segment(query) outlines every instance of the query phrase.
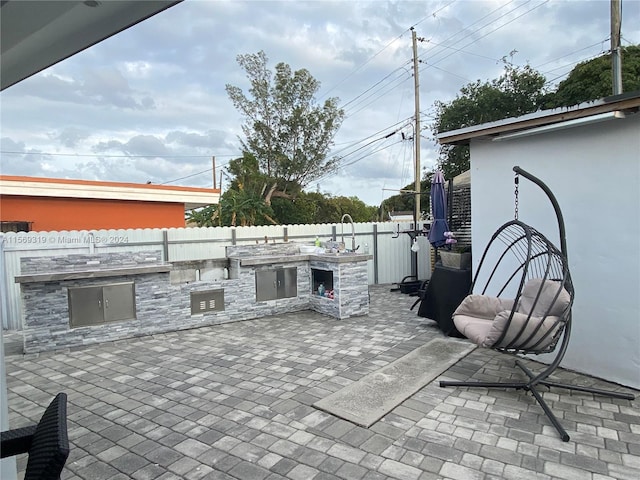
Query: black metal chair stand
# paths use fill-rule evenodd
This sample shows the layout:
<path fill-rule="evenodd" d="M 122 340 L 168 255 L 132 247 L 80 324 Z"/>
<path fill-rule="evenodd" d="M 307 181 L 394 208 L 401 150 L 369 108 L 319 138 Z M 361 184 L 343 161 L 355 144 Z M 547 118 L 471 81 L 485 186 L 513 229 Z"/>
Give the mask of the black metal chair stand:
<path fill-rule="evenodd" d="M 556 352 L 555 358 L 544 370 L 537 374 L 529 370 L 519 358 L 515 363 L 529 378 L 520 382 L 440 381 L 440 387 L 474 387 L 525 390 L 532 394 L 564 442 L 571 439 L 539 392 L 539 386 L 561 388 L 627 400 L 635 400 L 632 394 L 564 384 L 549 380 L 549 376 L 559 367 L 568 347 L 572 321 L 571 309 L 574 298 L 574 290 L 568 266 L 564 220 L 555 196 L 543 182 L 518 167 L 513 167 L 516 174 L 516 219 L 505 224 L 493 235 L 486 248 L 474 277 L 471 289 L 480 293 L 467 296 L 453 314 L 455 326 L 460 332 L 479 346 L 507 353 L 524 355 Z M 518 175 L 522 175 L 543 189 L 553 205 L 557 217 L 560 234 L 561 250 L 557 248 L 541 233 L 517 219 Z"/>
<path fill-rule="evenodd" d="M 0 432 L 0 458 L 6 458 L 20 454 L 27 453 L 28 457 L 24 480 L 58 480 L 60 476 L 69 454 L 69 444 L 67 432 L 67 397 L 65 393 L 59 393 L 48 406 L 38 424 L 26 427 Z"/>

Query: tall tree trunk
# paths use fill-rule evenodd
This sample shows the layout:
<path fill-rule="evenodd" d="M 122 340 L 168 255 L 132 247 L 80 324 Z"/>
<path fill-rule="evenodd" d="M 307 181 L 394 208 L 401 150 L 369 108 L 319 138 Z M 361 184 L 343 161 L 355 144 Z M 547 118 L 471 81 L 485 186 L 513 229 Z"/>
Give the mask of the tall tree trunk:
<path fill-rule="evenodd" d="M 271 199 L 277 187 L 277 182 L 274 182 L 267 193 L 265 197 L 265 203 L 267 206 L 271 206 Z"/>

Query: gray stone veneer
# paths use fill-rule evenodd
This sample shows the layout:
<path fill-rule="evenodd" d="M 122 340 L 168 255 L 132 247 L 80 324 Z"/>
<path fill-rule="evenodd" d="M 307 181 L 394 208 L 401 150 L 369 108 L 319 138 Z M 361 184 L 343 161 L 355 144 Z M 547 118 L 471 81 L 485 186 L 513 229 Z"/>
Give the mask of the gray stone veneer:
<path fill-rule="evenodd" d="M 261 244 L 253 246 L 228 247 L 229 267 L 229 279 L 172 284 L 169 271 L 149 273 L 142 268 L 140 274 L 122 274 L 122 268 L 160 264 L 160 252 L 89 254 L 42 258 L 23 258 L 21 263 L 22 283 L 24 352 L 29 353 L 78 346 L 158 333 L 218 324 L 310 309 L 338 318 L 368 314 L 369 303 L 366 261 L 340 262 L 310 260 L 304 256 L 295 257 L 299 249 L 296 244 Z M 93 326 L 69 328 L 68 288 L 82 286 L 98 286 L 127 281 L 135 282 L 136 319 Z M 256 302 L 255 271 L 277 267 L 297 267 L 297 297 Z M 224 310 L 191 315 L 191 292 L 213 289 L 224 289 Z M 323 298 L 311 293 L 311 268 L 331 270 L 334 276 L 335 300 Z M 287 262 L 241 266 L 242 258 L 266 256 L 285 256 Z M 87 272 L 87 277 L 48 281 L 46 273 L 61 272 Z M 91 278 L 91 270 L 114 271 L 114 276 Z M 43 281 L 37 281 L 38 274 L 42 274 Z"/>

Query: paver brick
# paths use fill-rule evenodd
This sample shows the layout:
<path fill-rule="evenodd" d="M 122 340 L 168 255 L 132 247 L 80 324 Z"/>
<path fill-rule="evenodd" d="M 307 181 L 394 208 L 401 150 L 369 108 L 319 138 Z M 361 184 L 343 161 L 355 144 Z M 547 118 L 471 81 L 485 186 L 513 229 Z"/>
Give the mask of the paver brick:
<path fill-rule="evenodd" d="M 231 476 L 236 478 L 240 480 L 262 480 L 269 476 L 270 471 L 261 467 L 245 461 L 242 461 L 237 464 L 228 472 Z"/>
<path fill-rule="evenodd" d="M 389 459 L 385 459 L 379 467 L 378 472 L 399 480 L 417 480 L 421 474 L 421 470 L 415 467 L 403 464 L 394 460 Z"/>
<path fill-rule="evenodd" d="M 445 477 L 450 478 L 456 480 L 483 480 L 485 475 L 481 472 L 464 466 L 449 462 L 445 462 L 441 469 L 439 473 Z"/>
<path fill-rule="evenodd" d="M 298 312 L 243 322 L 237 322 L 40 355 L 5 355 L 10 426 L 30 425 L 42 412 L 54 391 L 69 391 L 69 436 L 73 447 L 63 477 L 68 480 L 121 479 L 147 480 L 190 479 L 236 480 L 241 479 L 280 480 L 310 477 L 314 480 L 463 479 L 504 480 L 567 480 L 582 475 L 593 480 L 640 478 L 640 403 L 574 394 L 557 389 L 542 393 L 572 438 L 564 443 L 530 394 L 482 388 L 440 388 L 436 381 L 424 387 L 369 428 L 356 426 L 311 406 L 321 397 L 352 383 L 442 334 L 408 309 L 414 298 L 390 292 L 386 286 L 372 286 L 372 305 L 369 315 L 336 321 L 314 312 Z M 479 379 L 522 378 L 522 372 L 504 355 L 485 349 L 477 349 L 444 373 L 444 378 Z M 558 380 L 608 385 L 585 376 L 558 369 Z M 26 459 L 18 459 L 18 472 L 24 472 Z"/>
<path fill-rule="evenodd" d="M 294 480 L 311 480 L 315 478 L 319 472 L 320 473 L 317 469 L 310 467 L 306 465 L 298 464 L 287 474 L 287 478 Z"/>
<path fill-rule="evenodd" d="M 341 444 L 334 444 L 326 453 L 329 455 L 334 456 L 343 460 L 346 462 L 359 463 L 365 455 L 365 452 L 350 446 Z"/>
<path fill-rule="evenodd" d="M 287 475 L 298 463 L 288 458 L 283 458 L 269 469 L 269 470 L 280 475 Z"/>
<path fill-rule="evenodd" d="M 188 457 L 184 457 L 179 459 L 170 465 L 168 466 L 169 470 L 178 475 L 183 475 L 200 465 L 200 462 L 192 458 Z"/>
<path fill-rule="evenodd" d="M 167 467 L 184 456 L 182 453 L 170 448 L 162 446 L 158 446 L 160 447 L 149 452 L 144 456 L 151 462 L 160 465 L 164 467 Z"/>

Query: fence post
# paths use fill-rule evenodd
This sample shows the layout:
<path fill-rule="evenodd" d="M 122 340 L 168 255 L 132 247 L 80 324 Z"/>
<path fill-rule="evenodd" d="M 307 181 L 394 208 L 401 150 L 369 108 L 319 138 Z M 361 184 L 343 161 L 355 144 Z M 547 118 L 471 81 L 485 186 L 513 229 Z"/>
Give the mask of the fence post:
<path fill-rule="evenodd" d="M 5 264 L 5 239 L 3 234 L 0 238 L 0 320 L 3 328 L 9 328 L 8 306 L 7 278 Z"/>
<path fill-rule="evenodd" d="M 336 225 L 332 225 L 332 241 L 334 241 L 335 243 L 337 236 L 336 237 L 336 232 L 337 228 Z"/>
<path fill-rule="evenodd" d="M 283 228 L 283 240 L 284 242 L 288 242 L 288 229 L 285 225 Z"/>
<path fill-rule="evenodd" d="M 232 228 L 231 233 L 231 244 L 235 246 L 236 244 L 236 229 L 234 228 Z"/>
<path fill-rule="evenodd" d="M 374 265 L 374 284 L 377 285 L 378 283 L 378 232 L 377 223 L 373 223 L 373 253 L 374 259 L 373 257 Z"/>
<path fill-rule="evenodd" d="M 95 237 L 94 232 L 90 232 L 88 233 L 89 239 L 89 254 L 94 254 L 95 252 Z"/>
<path fill-rule="evenodd" d="M 162 232 L 163 236 L 163 252 L 164 260 L 165 262 L 169 262 L 169 258 L 168 237 L 168 231 L 164 228 Z"/>

